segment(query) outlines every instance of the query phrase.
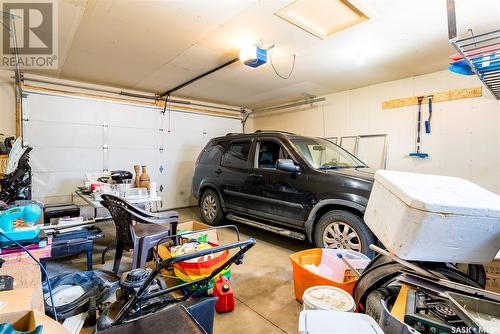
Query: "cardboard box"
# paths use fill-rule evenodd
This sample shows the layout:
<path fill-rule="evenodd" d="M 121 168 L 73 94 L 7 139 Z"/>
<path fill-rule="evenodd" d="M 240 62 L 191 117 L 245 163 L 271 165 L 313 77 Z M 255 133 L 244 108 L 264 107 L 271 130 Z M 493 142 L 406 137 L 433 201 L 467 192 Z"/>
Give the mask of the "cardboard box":
<path fill-rule="evenodd" d="M 35 309 L 44 312 L 44 303 L 41 282 L 41 272 L 39 266 L 32 261 L 31 263 L 25 262 L 18 262 L 4 263 L 0 269 L 0 275 L 8 275 L 14 277 L 14 287 L 13 291 L 29 288 L 31 289 L 32 293 L 29 300 L 32 302 L 32 307 L 26 309 Z"/>
<path fill-rule="evenodd" d="M 182 223 L 178 224 L 177 228 L 178 234 L 182 233 L 184 231 L 188 231 L 195 232 L 213 227 L 200 222 L 194 221 L 189 221 Z M 219 244 L 217 230 L 212 230 L 193 234 L 189 234 L 187 237 L 194 239 L 202 240 L 205 239 L 210 242 L 217 244 Z"/>
<path fill-rule="evenodd" d="M 28 310 L 36 308 L 37 301 L 32 298 L 35 296 L 33 288 L 20 288 L 12 290 L 0 292 L 0 314 L 5 313 L 24 310 Z"/>
<path fill-rule="evenodd" d="M 498 276 L 487 276 L 485 289 L 492 292 L 500 293 L 500 275 Z"/>
<path fill-rule="evenodd" d="M 486 281 L 486 290 L 492 291 L 493 292 L 500 293 L 500 260 L 496 259 L 490 263 L 484 265 L 486 273 L 487 280 Z"/>
<path fill-rule="evenodd" d="M 42 325 L 43 327 L 43 333 L 52 334 L 69 334 L 69 332 L 60 324 L 51 318 L 40 312 L 35 310 L 22 310 L 18 311 L 5 313 L 0 313 L 0 323 L 4 323 L 8 322 L 13 326 L 15 330 L 23 332 L 28 331 L 33 331 L 37 326 Z"/>
<path fill-rule="evenodd" d="M 486 275 L 488 276 L 492 275 L 496 276 L 500 276 L 500 260 L 495 260 L 492 262 L 484 265 L 486 271 Z"/>

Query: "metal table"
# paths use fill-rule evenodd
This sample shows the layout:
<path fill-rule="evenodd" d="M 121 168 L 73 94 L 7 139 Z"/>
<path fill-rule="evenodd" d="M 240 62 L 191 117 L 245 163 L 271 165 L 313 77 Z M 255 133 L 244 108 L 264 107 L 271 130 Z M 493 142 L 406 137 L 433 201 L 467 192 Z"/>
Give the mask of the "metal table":
<path fill-rule="evenodd" d="M 99 201 L 94 199 L 93 197 L 88 194 L 84 194 L 81 190 L 78 189 L 74 191 L 76 195 L 83 200 L 83 201 L 94 209 L 94 216 L 93 220 L 94 224 L 103 221 L 113 218 L 110 216 L 98 217 L 98 208 L 104 208 Z M 153 203 L 155 203 L 155 211 L 158 211 L 158 203 L 161 203 L 161 197 L 143 197 L 145 198 L 125 199 L 129 202 L 133 204 L 144 204 L 144 209 L 148 211 L 152 211 Z M 109 246 L 103 251 L 101 261 L 103 265 L 105 262 L 105 256 L 110 247 Z"/>
<path fill-rule="evenodd" d="M 161 197 L 143 197 L 145 198 L 125 199 L 129 202 L 133 204 L 143 204 L 146 206 L 146 210 L 152 211 L 152 205 L 154 202 L 156 206 L 154 211 L 158 211 L 158 203 L 161 203 L 162 200 Z M 80 189 L 75 190 L 75 194 L 84 201 L 90 206 L 94 208 L 94 212 L 95 214 L 94 218 L 97 218 L 97 209 L 103 208 L 99 200 L 95 200 L 92 196 L 88 194 L 84 194 Z"/>

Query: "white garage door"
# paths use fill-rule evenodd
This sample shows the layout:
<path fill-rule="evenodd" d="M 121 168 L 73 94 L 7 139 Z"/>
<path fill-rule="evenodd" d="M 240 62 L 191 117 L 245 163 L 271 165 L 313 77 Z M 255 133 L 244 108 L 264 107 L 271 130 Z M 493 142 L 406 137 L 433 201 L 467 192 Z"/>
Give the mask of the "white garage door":
<path fill-rule="evenodd" d="M 133 171 L 133 164 L 147 165 L 149 174 L 162 190 L 163 209 L 186 206 L 194 204 L 191 194 L 191 182 L 195 161 L 199 153 L 210 138 L 223 135 L 229 132 L 242 132 L 241 120 L 207 115 L 174 111 L 164 114 L 157 108 L 125 104 L 115 102 L 36 93 L 30 93 L 24 100 L 24 114 L 27 119 L 24 123 L 24 141 L 33 148 L 31 155 L 31 164 L 33 172 L 33 198 L 49 202 L 67 200 L 78 186 L 82 184 L 86 172 L 100 172 L 104 170 L 124 170 Z"/>

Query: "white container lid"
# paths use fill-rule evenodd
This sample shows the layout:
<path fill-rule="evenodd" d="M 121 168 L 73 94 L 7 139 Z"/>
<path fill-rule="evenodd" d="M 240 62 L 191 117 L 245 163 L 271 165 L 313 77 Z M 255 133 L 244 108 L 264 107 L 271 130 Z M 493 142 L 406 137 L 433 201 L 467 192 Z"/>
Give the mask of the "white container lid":
<path fill-rule="evenodd" d="M 355 302 L 351 295 L 342 289 L 330 286 L 313 286 L 304 291 L 303 298 L 304 305 L 311 309 L 322 310 L 329 310 L 351 312 L 355 310 Z"/>
<path fill-rule="evenodd" d="M 378 182 L 409 206 L 416 209 L 437 213 L 463 215 L 500 218 L 500 196 L 462 178 L 445 176 L 422 174 L 383 170 L 378 170 L 375 175 L 376 182 Z"/>
<path fill-rule="evenodd" d="M 318 310 L 306 310 L 300 312 L 298 329 L 300 334 L 318 334 L 322 333 L 341 334 L 385 334 L 375 320 L 369 316 L 364 314 L 356 313 L 332 311 Z"/>

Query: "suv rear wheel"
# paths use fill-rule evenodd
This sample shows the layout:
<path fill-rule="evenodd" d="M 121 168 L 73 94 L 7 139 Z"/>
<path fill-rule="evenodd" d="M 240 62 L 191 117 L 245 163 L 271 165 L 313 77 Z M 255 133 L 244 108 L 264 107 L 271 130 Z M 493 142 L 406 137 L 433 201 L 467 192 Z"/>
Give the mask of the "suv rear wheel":
<path fill-rule="evenodd" d="M 204 221 L 208 224 L 216 226 L 221 224 L 224 218 L 224 214 L 221 207 L 219 197 L 215 191 L 211 189 L 208 189 L 203 192 L 200 202 L 200 207 L 201 215 Z"/>
<path fill-rule="evenodd" d="M 360 217 L 350 212 L 342 210 L 331 210 L 324 214 L 319 220 L 315 229 L 315 245 L 320 248 L 326 248 L 349 249 L 360 252 L 370 257 L 373 257 L 374 252 L 370 250 L 369 245 L 375 242 L 372 234 L 366 226 Z"/>

